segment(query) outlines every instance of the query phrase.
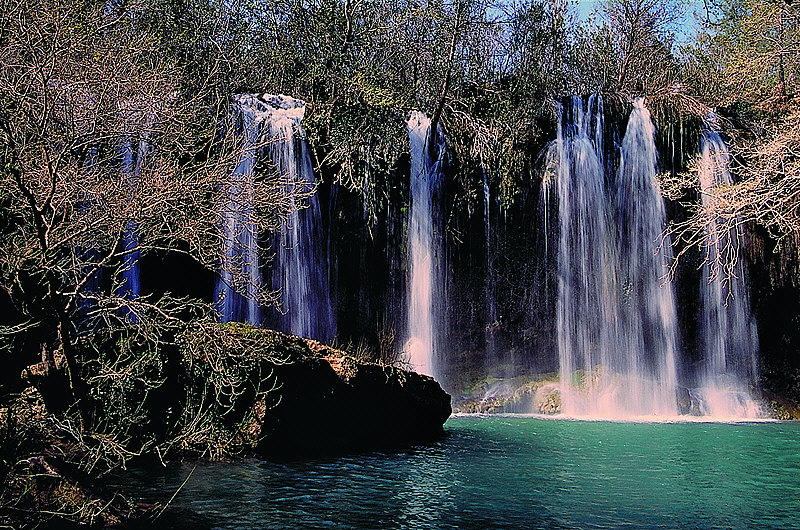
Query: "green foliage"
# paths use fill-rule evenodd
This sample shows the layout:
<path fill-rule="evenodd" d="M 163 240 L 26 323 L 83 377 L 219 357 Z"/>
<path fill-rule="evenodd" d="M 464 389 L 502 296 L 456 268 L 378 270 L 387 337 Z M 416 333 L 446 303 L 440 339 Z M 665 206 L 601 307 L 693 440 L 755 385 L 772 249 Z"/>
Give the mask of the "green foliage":
<path fill-rule="evenodd" d="M 326 157 L 318 162 L 322 170 L 334 174 L 337 182 L 362 195 L 369 220 L 374 222 L 377 211 L 384 208 L 389 196 L 389 184 L 391 173 L 396 169 L 399 159 L 406 154 L 407 133 L 405 123 L 397 109 L 385 106 L 371 106 L 365 103 L 349 105 L 319 105 L 312 107 L 311 112 L 304 121 L 311 145 L 315 152 L 324 152 Z"/>
<path fill-rule="evenodd" d="M 798 52 L 800 41 L 800 9 L 790 2 L 767 0 L 721 0 L 711 3 L 713 8 L 702 31 L 698 32 L 693 42 L 684 48 L 682 55 L 686 80 L 696 95 L 712 105 L 731 105 L 744 103 L 767 110 L 780 111 L 780 102 L 796 93 L 799 80 Z"/>

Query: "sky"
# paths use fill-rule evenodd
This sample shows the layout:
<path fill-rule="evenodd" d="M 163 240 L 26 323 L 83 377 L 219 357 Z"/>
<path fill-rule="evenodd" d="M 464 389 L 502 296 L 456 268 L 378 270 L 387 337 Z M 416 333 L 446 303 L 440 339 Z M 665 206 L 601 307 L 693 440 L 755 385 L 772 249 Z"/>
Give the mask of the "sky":
<path fill-rule="evenodd" d="M 698 20 L 705 16 L 705 9 L 703 0 L 675 0 L 684 7 L 684 11 L 682 19 L 679 23 L 676 32 L 676 40 L 680 43 L 688 42 L 698 27 Z M 573 5 L 577 5 L 577 12 L 580 19 L 585 20 L 589 18 L 591 14 L 601 9 L 604 2 L 603 0 L 572 0 L 567 3 Z"/>

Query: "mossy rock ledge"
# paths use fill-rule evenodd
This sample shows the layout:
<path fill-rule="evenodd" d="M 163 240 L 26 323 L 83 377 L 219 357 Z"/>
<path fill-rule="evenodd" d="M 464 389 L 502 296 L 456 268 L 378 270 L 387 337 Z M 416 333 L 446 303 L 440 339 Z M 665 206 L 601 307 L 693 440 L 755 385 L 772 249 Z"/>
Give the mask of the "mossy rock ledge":
<path fill-rule="evenodd" d="M 315 341 L 268 330 L 237 324 L 226 324 L 189 329 L 182 339 L 184 360 L 193 363 L 197 376 L 213 378 L 233 366 L 241 373 L 243 365 L 249 373 L 237 377 L 247 383 L 236 390 L 237 398 L 231 417 L 238 418 L 243 453 L 251 452 L 267 458 L 299 454 L 337 453 L 366 449 L 391 449 L 434 440 L 444 434 L 443 425 L 451 413 L 451 398 L 433 378 L 395 367 L 356 360 L 346 352 Z M 232 358 L 234 363 L 224 366 Z"/>

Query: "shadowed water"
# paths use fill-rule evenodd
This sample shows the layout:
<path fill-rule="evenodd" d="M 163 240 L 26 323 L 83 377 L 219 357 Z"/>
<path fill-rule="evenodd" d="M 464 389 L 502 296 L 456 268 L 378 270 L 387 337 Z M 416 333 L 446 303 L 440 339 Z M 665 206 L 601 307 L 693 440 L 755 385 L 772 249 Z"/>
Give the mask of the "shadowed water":
<path fill-rule="evenodd" d="M 328 284 L 329 262 L 325 236 L 322 229 L 321 208 L 316 190 L 311 158 L 301 123 L 305 109 L 305 103 L 286 96 L 275 96 L 268 99 L 269 105 L 273 107 L 268 121 L 269 157 L 275 166 L 277 177 L 285 186 L 284 200 L 290 203 L 290 212 L 281 227 L 280 237 L 276 239 L 274 244 L 277 248 L 277 263 L 273 271 L 273 288 L 282 293 L 284 314 L 277 318 L 281 330 L 305 337 L 326 341 L 335 337 L 336 329 Z"/>
<path fill-rule="evenodd" d="M 217 528 L 620 528 L 790 528 L 800 526 L 800 425 L 792 423 L 724 424 L 696 423 L 620 423 L 567 421 L 516 416 L 452 417 L 446 424 L 447 435 L 441 442 L 394 454 L 375 453 L 283 463 L 251 462 L 198 466 L 173 503 L 205 514 Z M 125 475 L 125 487 L 151 501 L 168 500 L 193 468 L 186 465 L 155 472 L 132 471 Z"/>
<path fill-rule="evenodd" d="M 135 221 L 127 221 L 121 246 L 125 252 L 121 272 L 121 284 L 118 290 L 119 296 L 132 300 L 138 298 L 140 294 L 140 269 L 139 262 L 142 254 L 138 249 L 139 245 L 136 225 Z M 146 132 L 137 142 L 130 138 L 124 142 L 121 150 L 122 166 L 122 171 L 126 184 L 129 188 L 131 196 L 138 185 L 139 175 L 148 152 L 147 136 Z M 135 316 L 127 307 L 121 311 L 132 321 L 136 320 Z"/>
<path fill-rule="evenodd" d="M 257 294 L 263 282 L 259 249 L 259 234 L 254 215 L 254 183 L 257 176 L 257 164 L 264 161 L 270 170 L 268 177 L 274 180 L 282 190 L 282 196 L 274 200 L 282 202 L 289 212 L 281 224 L 280 233 L 273 238 L 272 246 L 276 251 L 276 259 L 272 269 L 272 288 L 280 296 L 280 309 L 273 312 L 269 324 L 283 331 L 319 340 L 330 340 L 337 334 L 328 284 L 329 260 L 321 223 L 321 212 L 311 160 L 301 125 L 306 103 L 287 96 L 262 94 L 242 94 L 234 96 L 234 114 L 241 151 L 227 185 L 228 199 L 222 209 L 223 255 L 215 296 L 222 321 L 239 321 L 257 325 L 262 324 L 262 313 Z"/>

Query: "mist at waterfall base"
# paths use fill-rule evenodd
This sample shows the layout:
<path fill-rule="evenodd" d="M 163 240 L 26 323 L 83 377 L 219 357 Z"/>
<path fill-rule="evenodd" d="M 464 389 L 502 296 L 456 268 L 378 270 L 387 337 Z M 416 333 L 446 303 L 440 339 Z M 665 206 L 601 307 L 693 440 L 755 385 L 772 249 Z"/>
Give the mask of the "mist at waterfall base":
<path fill-rule="evenodd" d="M 416 111 L 407 119 L 408 162 L 393 173 L 383 201 L 370 211 L 364 194 L 315 177 L 302 129 L 304 103 L 285 96 L 240 95 L 234 101 L 242 154 L 230 177 L 228 203 L 222 207 L 225 258 L 215 296 L 223 321 L 244 321 L 343 345 L 362 337 L 393 336 L 393 348 L 416 371 L 433 376 L 453 395 L 514 392 L 515 385 L 557 371 L 560 413 L 573 418 L 672 418 L 684 415 L 721 419 L 756 419 L 761 413 L 753 390 L 758 380 L 758 337 L 750 310 L 747 262 L 736 252 L 741 235 L 734 231 L 706 249 L 705 263 L 695 281 L 693 306 L 681 305 L 669 271 L 674 254 L 666 230 L 669 215 L 657 181 L 661 170 L 656 129 L 644 101 L 636 100 L 625 121 L 618 113 L 610 121 L 601 96 L 565 98 L 559 106 L 554 139 L 545 151 L 541 186 L 512 205 L 503 204 L 484 171 L 479 176 L 483 194 L 474 207 L 458 210 L 454 185 L 448 173 L 446 134 L 439 129 L 432 135 L 430 118 Z M 294 189 L 317 191 L 285 220 L 279 235 L 266 242 L 249 221 L 256 164 L 265 159 L 292 198 Z M 707 125 L 701 135 L 699 173 L 702 201 L 713 196 L 715 186 L 731 182 L 724 140 Z M 249 289 L 265 284 L 281 295 L 280 311 L 258 305 Z M 729 279 L 715 273 L 713 266 L 737 268 Z M 262 245 L 275 254 L 271 263 L 263 263 Z M 691 337 L 680 323 L 696 319 Z M 686 353 L 696 336 L 698 347 L 691 357 Z M 234 276 L 245 279 L 246 285 L 233 286 Z M 227 274 L 236 267 L 244 274 Z"/>
<path fill-rule="evenodd" d="M 175 495 L 172 505 L 198 511 L 216 528 L 536 528 L 796 528 L 800 523 L 800 425 L 793 423 L 740 424 L 708 423 L 629 423 L 581 422 L 494 415 L 452 417 L 445 425 L 447 436 L 438 442 L 395 453 L 374 453 L 286 462 L 241 461 L 237 463 L 172 465 L 165 469 L 132 470 L 111 478 L 111 485 L 121 486 L 153 503 Z"/>

